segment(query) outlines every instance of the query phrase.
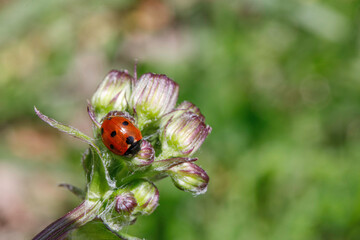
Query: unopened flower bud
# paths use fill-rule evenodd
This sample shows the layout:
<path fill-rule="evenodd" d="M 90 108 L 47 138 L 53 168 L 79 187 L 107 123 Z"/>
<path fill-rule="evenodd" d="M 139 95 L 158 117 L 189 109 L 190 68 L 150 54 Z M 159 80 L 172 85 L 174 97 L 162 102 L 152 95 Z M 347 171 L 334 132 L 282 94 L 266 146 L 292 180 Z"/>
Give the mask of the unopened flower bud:
<path fill-rule="evenodd" d="M 205 124 L 202 116 L 200 116 L 195 113 L 190 111 L 191 112 L 184 112 L 181 114 L 172 116 L 168 121 L 161 124 L 161 129 L 160 140 L 163 142 L 162 146 L 163 156 L 161 157 L 167 158 L 171 156 L 174 157 L 186 157 L 190 156 L 199 149 L 209 133 L 211 132 L 211 127 Z"/>
<path fill-rule="evenodd" d="M 206 172 L 200 167 L 193 163 L 189 162 L 185 162 L 174 166 L 170 168 L 167 172 L 172 179 L 176 187 L 183 191 L 190 192 L 196 194 L 202 194 L 206 192 L 208 183 L 209 182 L 209 178 Z"/>
<path fill-rule="evenodd" d="M 176 107 L 177 110 L 183 110 L 187 112 L 192 112 L 199 116 L 202 121 L 205 121 L 205 117 L 201 114 L 200 109 L 194 104 L 188 101 L 185 101 L 183 102 Z"/>
<path fill-rule="evenodd" d="M 133 109 L 138 118 L 139 128 L 140 126 L 141 131 L 143 127 L 148 124 L 159 119 L 159 117 L 163 115 L 173 109 L 175 105 L 177 100 L 179 87 L 177 83 L 176 83 L 165 75 L 148 73 L 143 75 L 142 75 L 135 85 L 130 102 Z"/>
<path fill-rule="evenodd" d="M 149 142 L 145 140 L 142 140 L 140 148 L 140 151 L 132 158 L 131 163 L 136 166 L 146 166 L 150 164 L 154 161 L 154 158 L 155 152 L 153 148 Z"/>
<path fill-rule="evenodd" d="M 133 193 L 129 192 L 125 192 L 115 197 L 115 209 L 118 213 L 123 214 L 130 214 L 134 209 L 137 205 L 136 199 L 134 197 Z"/>
<path fill-rule="evenodd" d="M 106 225 L 112 229 L 117 231 L 121 230 L 125 226 L 130 225 L 135 222 L 136 216 L 133 215 L 134 211 L 138 204 L 132 192 L 126 191 L 121 189 L 118 191 L 113 193 L 113 194 L 108 200 L 103 210 L 99 216 Z"/>
<path fill-rule="evenodd" d="M 114 70 L 108 73 L 108 74 L 98 87 L 91 100 L 91 104 L 94 106 L 98 121 L 108 112 L 113 110 L 122 111 L 126 110 L 128 102 L 131 92 L 131 84 L 134 78 L 126 71 L 120 71 Z"/>
<path fill-rule="evenodd" d="M 134 208 L 133 214 L 139 214 L 148 215 L 152 213 L 156 208 L 158 206 L 159 198 L 159 194 L 158 190 L 154 184 L 150 182 L 145 180 L 139 179 L 140 180 L 136 180 L 129 184 L 126 188 L 128 191 L 132 192 L 137 202 L 138 206 Z"/>

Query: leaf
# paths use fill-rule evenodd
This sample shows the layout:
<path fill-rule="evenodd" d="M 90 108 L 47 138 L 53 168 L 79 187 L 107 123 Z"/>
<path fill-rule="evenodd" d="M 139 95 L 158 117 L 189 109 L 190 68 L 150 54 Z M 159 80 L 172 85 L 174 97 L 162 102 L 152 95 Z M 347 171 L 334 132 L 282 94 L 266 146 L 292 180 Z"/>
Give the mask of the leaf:
<path fill-rule="evenodd" d="M 96 119 L 96 118 L 95 114 L 94 109 L 90 102 L 88 102 L 87 109 L 88 114 L 90 118 L 96 127 L 97 126 L 99 129 L 101 126 L 101 125 Z"/>
<path fill-rule="evenodd" d="M 77 187 L 70 184 L 62 183 L 57 186 L 62 187 L 68 190 L 74 194 L 78 197 L 83 200 L 85 199 L 85 192 L 81 189 Z"/>
<path fill-rule="evenodd" d="M 34 109 L 36 113 L 39 117 L 41 119 L 48 124 L 53 127 L 72 136 L 81 140 L 91 145 L 92 146 L 97 148 L 94 143 L 92 138 L 83 133 L 77 129 L 73 127 L 60 123 L 53 119 L 43 114 L 35 107 L 34 108 Z"/>
<path fill-rule="evenodd" d="M 86 156 L 84 156 L 83 160 L 83 164 L 86 164 L 90 171 L 86 173 L 87 181 L 88 182 L 87 187 L 87 197 L 91 199 L 101 198 L 110 188 L 109 185 L 111 186 L 112 182 L 109 177 L 107 172 L 99 155 L 94 153 L 94 149 L 90 147 L 90 150 Z"/>
<path fill-rule="evenodd" d="M 87 189 L 96 194 L 92 197 L 100 197 L 96 195 L 105 193 L 109 186 L 115 186 L 115 183 L 111 179 L 108 172 L 107 168 L 105 167 L 105 163 L 102 158 L 102 154 L 98 146 L 95 144 L 93 139 L 77 129 L 67 125 L 60 123 L 53 119 L 48 117 L 40 112 L 35 106 L 34 108 L 36 113 L 43 121 L 47 123 L 51 126 L 74 137 L 79 139 L 87 143 L 91 146 L 91 150 L 95 151 L 98 154 L 96 155 L 91 151 L 92 155 L 91 156 L 92 158 L 87 161 L 83 159 L 83 165 L 85 161 L 88 169 L 84 171 L 91 169 L 90 177 L 88 174 L 88 182 L 91 186 Z M 85 158 L 91 155 L 89 153 Z"/>

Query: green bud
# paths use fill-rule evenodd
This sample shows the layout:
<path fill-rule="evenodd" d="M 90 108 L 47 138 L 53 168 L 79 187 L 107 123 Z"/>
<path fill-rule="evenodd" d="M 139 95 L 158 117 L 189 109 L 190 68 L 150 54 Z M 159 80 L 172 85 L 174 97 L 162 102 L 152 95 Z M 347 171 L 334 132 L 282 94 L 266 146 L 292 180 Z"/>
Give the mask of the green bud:
<path fill-rule="evenodd" d="M 126 111 L 128 102 L 131 94 L 131 85 L 134 80 L 132 76 L 126 71 L 120 71 L 114 70 L 108 73 L 108 74 L 98 87 L 91 100 L 91 104 L 94 106 L 97 117 L 97 121 L 100 121 L 103 116 L 110 111 L 114 110 L 121 111 Z"/>
<path fill-rule="evenodd" d="M 162 143 L 162 158 L 177 157 L 189 157 L 198 150 L 208 135 L 211 131 L 211 127 L 204 123 L 204 117 L 201 115 L 199 115 L 192 111 L 176 110 L 168 115 L 170 116 L 165 116 L 166 119 L 161 121 L 160 129 L 161 127 L 160 139 Z"/>
<path fill-rule="evenodd" d="M 208 181 L 209 183 L 209 178 L 206 172 L 200 167 L 193 163 L 189 162 L 185 162 L 171 167 L 167 172 L 172 179 L 176 187 L 184 191 L 193 193 L 197 195 L 205 193 L 207 189 Z"/>
<path fill-rule="evenodd" d="M 131 225 L 136 221 L 136 217 L 132 214 L 137 205 L 136 200 L 131 192 L 125 191 L 122 189 L 117 190 L 119 191 L 114 192 L 110 197 L 105 203 L 103 211 L 99 215 L 99 216 L 105 224 L 113 230 L 119 231 L 125 226 Z"/>
<path fill-rule="evenodd" d="M 133 210 L 133 214 L 135 215 L 139 214 L 144 215 L 148 215 L 152 213 L 156 208 L 158 206 L 159 198 L 159 194 L 158 190 L 154 184 L 148 181 L 142 179 L 138 179 L 126 186 L 126 189 L 131 192 L 132 192 L 136 200 L 138 206 Z"/>
<path fill-rule="evenodd" d="M 177 100 L 179 87 L 177 83 L 176 83 L 165 75 L 148 73 L 141 76 L 139 80 L 135 84 L 135 86 L 131 97 L 130 104 L 132 106 L 133 110 L 137 117 L 140 130 L 142 130 L 146 125 L 158 120 L 161 116 L 167 113 L 173 109 L 175 105 Z"/>

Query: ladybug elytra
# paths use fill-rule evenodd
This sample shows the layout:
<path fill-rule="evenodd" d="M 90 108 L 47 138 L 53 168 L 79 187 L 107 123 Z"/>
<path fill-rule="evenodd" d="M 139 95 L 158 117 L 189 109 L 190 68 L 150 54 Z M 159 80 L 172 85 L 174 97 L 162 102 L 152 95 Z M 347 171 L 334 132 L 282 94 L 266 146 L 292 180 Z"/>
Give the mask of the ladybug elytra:
<path fill-rule="evenodd" d="M 133 155 L 137 153 L 140 149 L 142 137 L 140 130 L 127 118 L 125 117 L 109 114 L 105 117 L 101 126 L 101 134 L 102 140 L 106 147 L 112 152 L 118 155 L 126 156 L 127 155 Z"/>

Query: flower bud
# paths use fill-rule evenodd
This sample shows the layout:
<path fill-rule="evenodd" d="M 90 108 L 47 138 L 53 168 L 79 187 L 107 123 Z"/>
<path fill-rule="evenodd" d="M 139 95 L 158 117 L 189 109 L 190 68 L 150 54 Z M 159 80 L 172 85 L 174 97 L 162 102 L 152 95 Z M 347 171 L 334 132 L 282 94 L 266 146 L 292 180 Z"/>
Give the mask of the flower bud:
<path fill-rule="evenodd" d="M 112 229 L 116 231 L 121 230 L 125 226 L 132 225 L 135 221 L 137 217 L 132 215 L 134 211 L 137 206 L 137 203 L 133 193 L 121 189 L 113 193 L 105 204 L 104 208 L 101 212 L 99 216 L 106 225 Z"/>
<path fill-rule="evenodd" d="M 211 127 L 207 125 L 203 122 L 203 117 L 198 115 L 194 112 L 188 111 L 181 114 L 172 116 L 167 122 L 161 122 L 161 130 L 160 139 L 162 142 L 162 150 L 163 152 L 161 157 L 166 158 L 171 157 L 186 157 L 190 156 L 197 151 L 211 131 Z"/>
<path fill-rule="evenodd" d="M 140 151 L 132 158 L 131 163 L 136 166 L 146 166 L 150 164 L 154 161 L 154 158 L 155 152 L 153 148 L 149 142 L 145 140 L 142 140 L 140 148 Z"/>
<path fill-rule="evenodd" d="M 134 78 L 126 71 L 120 71 L 114 70 L 108 73 L 108 74 L 98 87 L 91 100 L 91 104 L 94 106 L 98 121 L 108 112 L 112 110 L 124 111 L 127 107 L 128 100 L 130 96 L 131 92 L 131 84 Z"/>
<path fill-rule="evenodd" d="M 118 213 L 123 214 L 129 214 L 134 210 L 137 205 L 136 199 L 134 197 L 133 193 L 129 192 L 125 192 L 115 197 L 115 209 Z"/>
<path fill-rule="evenodd" d="M 154 184 L 148 181 L 140 179 L 138 179 L 129 184 L 126 188 L 128 191 L 132 192 L 136 200 L 138 206 L 134 208 L 133 214 L 139 214 L 148 215 L 152 213 L 156 208 L 158 206 L 159 198 L 159 194 L 158 190 Z"/>
<path fill-rule="evenodd" d="M 185 101 L 183 102 L 176 107 L 177 110 L 183 110 L 187 112 L 192 112 L 199 116 L 202 121 L 205 121 L 205 117 L 201 114 L 200 110 L 197 106 L 192 103 L 188 101 Z"/>
<path fill-rule="evenodd" d="M 130 103 L 134 111 L 138 118 L 138 123 L 141 130 L 142 130 L 144 126 L 154 121 L 158 121 L 159 117 L 173 109 L 175 105 L 177 100 L 179 87 L 177 83 L 176 83 L 165 75 L 148 73 L 143 75 L 142 75 L 135 85 L 131 98 Z"/>
<path fill-rule="evenodd" d="M 197 195 L 205 193 L 207 189 L 208 181 L 209 183 L 209 178 L 206 172 L 200 167 L 193 163 L 189 162 L 185 162 L 174 166 L 170 168 L 167 172 L 172 179 L 176 187 L 184 191 L 193 193 Z"/>

